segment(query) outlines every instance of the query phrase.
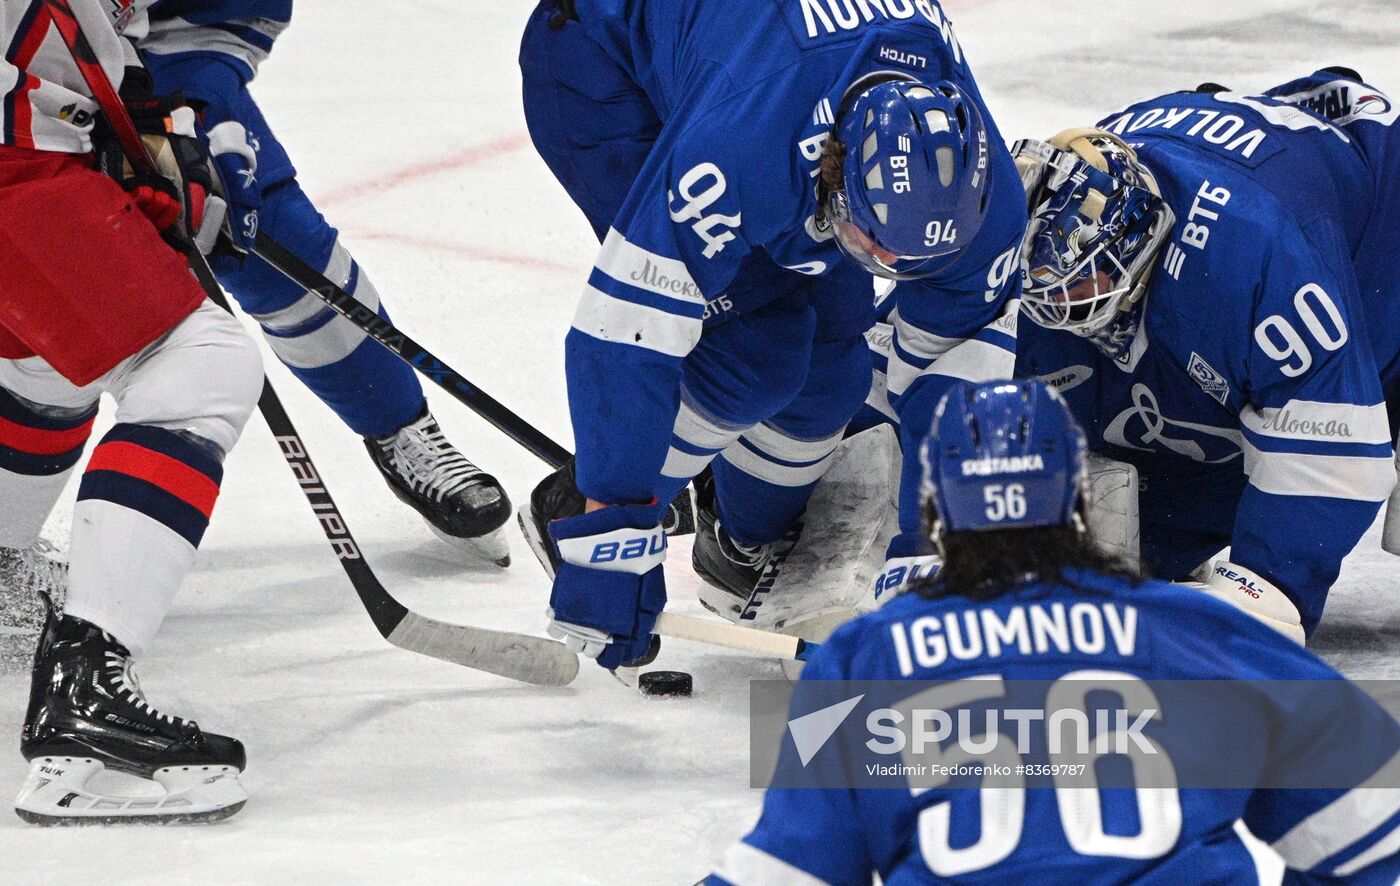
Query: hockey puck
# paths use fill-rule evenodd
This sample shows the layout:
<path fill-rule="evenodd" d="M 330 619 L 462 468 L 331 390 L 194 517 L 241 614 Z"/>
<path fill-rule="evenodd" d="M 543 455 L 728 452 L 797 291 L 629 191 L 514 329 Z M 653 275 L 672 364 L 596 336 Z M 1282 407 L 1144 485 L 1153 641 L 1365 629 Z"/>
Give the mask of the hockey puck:
<path fill-rule="evenodd" d="M 657 670 L 641 674 L 638 681 L 638 688 L 642 695 L 665 697 L 690 696 L 693 690 L 693 680 L 690 673 L 676 671 Z"/>

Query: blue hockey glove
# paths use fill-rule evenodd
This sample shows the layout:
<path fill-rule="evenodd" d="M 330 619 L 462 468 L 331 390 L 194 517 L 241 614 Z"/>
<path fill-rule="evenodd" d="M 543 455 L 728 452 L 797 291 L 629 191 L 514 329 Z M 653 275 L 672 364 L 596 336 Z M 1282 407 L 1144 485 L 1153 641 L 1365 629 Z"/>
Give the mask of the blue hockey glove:
<path fill-rule="evenodd" d="M 903 532 L 891 539 L 887 551 L 885 564 L 874 582 L 874 596 L 882 606 L 894 596 L 904 591 L 911 583 L 934 576 L 941 565 L 941 558 L 933 551 L 931 543 L 919 532 Z"/>
<path fill-rule="evenodd" d="M 548 528 L 560 556 L 550 600 L 550 635 L 564 641 L 574 651 L 595 659 L 608 670 L 643 658 L 649 651 L 654 624 L 666 601 L 663 565 L 667 545 L 666 536 L 660 524 L 665 504 L 610 506 L 594 512 L 551 522 Z"/>
<path fill-rule="evenodd" d="M 257 167 L 256 145 L 252 143 L 244 127 L 222 103 L 210 103 L 203 111 L 202 120 L 209 147 L 209 153 L 220 181 L 220 192 L 229 206 L 224 233 L 231 246 L 240 253 L 248 252 L 257 233 L 262 198 L 260 185 L 256 177 Z"/>

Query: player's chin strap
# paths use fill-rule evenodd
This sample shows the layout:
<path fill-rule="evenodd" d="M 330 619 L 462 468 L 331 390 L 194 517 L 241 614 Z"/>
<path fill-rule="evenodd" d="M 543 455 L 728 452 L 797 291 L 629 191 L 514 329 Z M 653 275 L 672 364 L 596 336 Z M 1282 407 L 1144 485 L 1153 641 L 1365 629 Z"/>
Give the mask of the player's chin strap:
<path fill-rule="evenodd" d="M 1211 596 L 1229 603 L 1253 616 L 1301 645 L 1306 642 L 1298 610 L 1279 588 L 1250 570 L 1222 559 L 1213 564 L 1209 575 L 1204 582 L 1183 582 L 1198 588 Z"/>

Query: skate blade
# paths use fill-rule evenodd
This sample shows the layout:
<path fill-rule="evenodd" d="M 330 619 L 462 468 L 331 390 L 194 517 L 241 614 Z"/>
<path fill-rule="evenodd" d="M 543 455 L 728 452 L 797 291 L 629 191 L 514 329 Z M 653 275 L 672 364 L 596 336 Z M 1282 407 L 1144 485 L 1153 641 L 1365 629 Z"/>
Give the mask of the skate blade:
<path fill-rule="evenodd" d="M 545 542 L 535 529 L 526 509 L 523 508 L 517 512 L 517 523 L 532 552 L 550 579 L 554 579 L 554 570 L 544 546 Z"/>
<path fill-rule="evenodd" d="M 504 527 L 500 527 L 483 536 L 468 538 L 451 536 L 429 523 L 429 527 L 440 540 L 465 553 L 473 560 L 486 560 L 502 568 L 508 568 L 511 563 L 511 553 Z"/>
<path fill-rule="evenodd" d="M 17 815 L 29 824 L 66 826 L 100 824 L 180 824 L 218 821 L 238 813 L 248 801 L 235 767 L 224 765 L 169 766 L 156 770 L 147 784 L 149 796 L 130 796 L 104 793 L 89 789 L 89 782 L 106 769 L 98 759 L 74 757 L 40 757 L 32 761 L 30 771 L 14 805 Z"/>

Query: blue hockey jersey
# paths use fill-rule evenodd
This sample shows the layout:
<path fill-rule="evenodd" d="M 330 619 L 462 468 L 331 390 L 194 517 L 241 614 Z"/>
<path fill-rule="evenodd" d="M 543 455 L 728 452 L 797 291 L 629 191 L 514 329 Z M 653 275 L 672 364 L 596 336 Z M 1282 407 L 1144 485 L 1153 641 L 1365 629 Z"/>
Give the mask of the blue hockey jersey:
<path fill-rule="evenodd" d="M 1017 375 L 1041 377 L 1065 395 L 1095 451 L 1138 466 L 1144 564 L 1163 579 L 1181 577 L 1229 544 L 1232 561 L 1270 579 L 1298 605 L 1306 631 L 1315 628 L 1342 560 L 1373 521 L 1395 480 L 1387 417 L 1352 258 L 1378 197 L 1366 159 L 1348 132 L 1309 112 L 1268 98 L 1233 94 L 1178 93 L 1137 103 L 1099 124 L 1130 142 L 1154 173 L 1178 221 L 1152 275 L 1137 337 L 1121 356 L 1112 360 L 1086 339 L 1024 323 L 1020 332 Z"/>
<path fill-rule="evenodd" d="M 150 34 L 139 44 L 143 51 L 169 56 L 191 53 L 215 57 L 229 65 L 244 83 L 252 79 L 260 63 L 268 56 L 277 37 L 290 23 L 293 0 L 159 0 L 150 11 Z"/>
<path fill-rule="evenodd" d="M 1232 787 L 1201 789 L 1181 774 L 1181 787 L 1146 786 L 1136 762 L 1131 768 L 1134 787 L 1076 788 L 1026 772 L 1019 787 L 984 790 L 973 784 L 832 788 L 793 787 L 769 789 L 754 830 L 723 855 L 709 886 L 868 886 L 877 872 L 886 886 L 947 883 L 1215 884 L 1257 882 L 1253 859 L 1232 827 L 1240 820 L 1281 855 L 1292 871 L 1287 882 L 1394 883 L 1400 868 L 1400 789 L 1391 787 L 1400 758 L 1400 723 L 1315 656 L 1235 608 L 1187 587 L 1151 581 L 1134 586 L 1122 579 L 1072 570 L 1062 584 L 1029 583 L 987 603 L 951 596 L 931 600 L 907 592 L 880 610 L 843 626 L 809 660 L 794 698 L 793 716 L 810 681 L 963 681 L 962 705 L 1042 682 L 1069 689 L 1075 681 L 1103 679 L 1135 691 L 1155 687 L 1161 706 L 1152 716 L 1167 725 L 1187 719 L 1189 727 L 1169 758 L 1178 773 L 1228 755 Z M 1346 760 L 1349 775 L 1332 788 L 1255 787 L 1274 783 L 1270 772 L 1294 773 L 1327 760 Z M 1186 680 L 1327 681 L 1306 683 L 1232 683 L 1231 702 L 1202 717 L 1189 702 L 1202 699 Z M 785 737 L 777 772 L 797 772 L 807 763 L 794 738 Z M 865 731 L 818 751 L 812 765 L 821 766 L 825 755 L 859 753 Z M 1004 721 L 995 753 L 1008 768 L 1022 760 L 998 755 L 1015 746 L 1016 726 Z M 1107 758 L 1095 758 L 1096 778 L 1111 778 Z M 1089 711 L 1089 693 L 1079 692 L 1080 710 Z"/>
<path fill-rule="evenodd" d="M 852 5 L 834 0 L 595 0 L 577 5 L 581 25 L 640 86 L 661 116 L 661 131 L 607 235 L 566 340 L 569 395 L 577 448 L 579 487 L 591 497 L 610 502 L 648 500 L 668 455 L 684 357 L 695 347 L 707 325 L 756 307 L 765 287 L 747 286 L 748 302 L 728 289 L 756 256 L 813 279 L 810 298 L 843 305 L 830 336 L 857 335 L 874 321 L 869 275 L 852 272 L 828 233 L 815 226 L 818 162 L 846 87 L 861 74 L 885 68 L 956 83 L 976 98 L 976 87 L 950 23 L 933 0 L 889 0 Z M 945 273 L 901 285 L 899 383 L 893 386 L 900 410 L 917 412 L 910 425 L 926 428 L 941 393 L 955 380 L 1006 377 L 1012 368 L 1014 337 L 1013 268 L 1026 213 L 1016 171 L 987 113 L 992 149 L 989 217 L 980 232 Z"/>

